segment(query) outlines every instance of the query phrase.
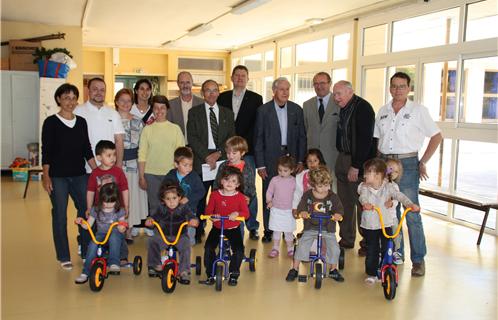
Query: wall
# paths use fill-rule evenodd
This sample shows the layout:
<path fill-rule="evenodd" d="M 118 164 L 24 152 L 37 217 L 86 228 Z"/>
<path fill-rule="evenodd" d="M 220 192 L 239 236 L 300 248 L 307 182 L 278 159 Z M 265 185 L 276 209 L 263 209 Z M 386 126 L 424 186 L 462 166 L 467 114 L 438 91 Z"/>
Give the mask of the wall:
<path fill-rule="evenodd" d="M 5 41 L 17 39 L 29 38 L 47 35 L 60 32 L 66 34 L 65 39 L 55 40 L 50 40 L 42 41 L 42 46 L 49 48 L 53 48 L 58 47 L 67 48 L 73 56 L 73 59 L 76 63 L 78 65 L 76 69 L 71 70 L 67 80 L 77 86 L 81 93 L 83 90 L 83 58 L 82 35 L 81 27 L 74 26 L 76 27 L 50 25 L 35 23 L 5 21 L 1 21 L 1 41 Z M 8 57 L 8 46 L 2 46 L 2 58 Z M 79 101 L 82 101 L 81 96 Z"/>

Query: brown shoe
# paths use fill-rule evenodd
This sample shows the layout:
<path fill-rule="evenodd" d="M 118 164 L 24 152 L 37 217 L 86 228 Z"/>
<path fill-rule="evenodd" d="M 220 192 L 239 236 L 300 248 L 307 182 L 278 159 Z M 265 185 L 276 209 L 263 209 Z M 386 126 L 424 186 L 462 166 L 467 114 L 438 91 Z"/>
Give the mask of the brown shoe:
<path fill-rule="evenodd" d="M 361 257 L 366 257 L 367 253 L 367 251 L 366 247 L 362 247 L 358 249 L 358 255 Z"/>
<path fill-rule="evenodd" d="M 425 262 L 423 261 L 420 263 L 413 263 L 412 269 L 411 271 L 411 275 L 415 277 L 421 277 L 425 275 Z"/>

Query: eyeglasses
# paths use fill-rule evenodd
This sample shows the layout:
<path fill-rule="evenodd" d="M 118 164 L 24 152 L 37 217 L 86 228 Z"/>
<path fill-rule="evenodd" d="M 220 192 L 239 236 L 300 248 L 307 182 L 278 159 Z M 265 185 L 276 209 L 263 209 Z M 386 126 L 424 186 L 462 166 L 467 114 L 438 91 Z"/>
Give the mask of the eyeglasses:
<path fill-rule="evenodd" d="M 390 85 L 390 88 L 394 90 L 404 90 L 408 88 L 408 86 L 406 85 Z"/>

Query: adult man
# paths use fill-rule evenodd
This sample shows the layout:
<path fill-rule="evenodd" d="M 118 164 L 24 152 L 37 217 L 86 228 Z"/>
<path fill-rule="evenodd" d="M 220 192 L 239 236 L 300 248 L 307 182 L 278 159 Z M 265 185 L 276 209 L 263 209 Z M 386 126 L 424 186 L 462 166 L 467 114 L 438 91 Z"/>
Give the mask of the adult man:
<path fill-rule="evenodd" d="M 338 153 L 336 146 L 337 123 L 339 118 L 339 109 L 331 97 L 331 78 L 329 74 L 325 72 L 319 72 L 313 78 L 313 84 L 316 96 L 304 102 L 303 106 L 304 122 L 307 138 L 307 149 L 314 148 L 320 149 L 322 153 L 327 166 L 332 174 L 335 170 L 335 164 Z M 336 185 L 336 180 L 333 184 Z"/>
<path fill-rule="evenodd" d="M 272 85 L 273 95 L 273 100 L 272 100 L 258 108 L 254 140 L 255 161 L 258 173 L 263 180 L 263 215 L 264 231 L 263 242 L 271 242 L 272 238 L 272 232 L 269 228 L 269 210 L 266 206 L 266 194 L 271 178 L 277 175 L 277 161 L 280 156 L 287 154 L 295 158 L 298 163 L 297 173 L 301 171 L 303 167 L 302 163 L 306 150 L 306 134 L 304 126 L 303 112 L 301 107 L 295 103 L 288 100 L 289 96 L 290 84 L 286 77 L 281 77 L 274 80 Z"/>
<path fill-rule="evenodd" d="M 351 83 L 347 81 L 338 81 L 333 88 L 333 96 L 336 103 L 340 109 L 336 141 L 336 147 L 339 152 L 335 166 L 335 172 L 337 179 L 337 185 L 338 195 L 344 207 L 344 215 L 343 220 L 340 224 L 340 246 L 344 248 L 353 248 L 355 243 L 356 233 L 356 225 L 358 225 L 360 233 L 363 237 L 362 231 L 359 227 L 361 220 L 361 206 L 358 200 L 358 186 L 362 179 L 363 171 L 363 165 L 365 161 L 375 156 L 376 150 L 376 146 L 373 137 L 373 132 L 375 121 L 375 116 L 373 108 L 367 101 L 356 95 L 354 93 Z M 359 255 L 363 256 L 366 254 L 365 241 L 363 238 L 360 242 Z"/>
<path fill-rule="evenodd" d="M 263 103 L 262 96 L 252 91 L 246 89 L 247 83 L 249 79 L 248 68 L 242 65 L 238 65 L 233 69 L 231 78 L 233 85 L 233 90 L 226 91 L 220 94 L 218 99 L 218 103 L 223 106 L 228 108 L 234 112 L 235 120 L 235 131 L 238 136 L 242 136 L 247 141 L 249 149 L 248 153 L 244 156 L 244 160 L 249 163 L 254 167 L 255 166 L 254 155 L 254 145 L 253 141 L 257 110 Z M 246 226 L 250 233 L 249 237 L 253 240 L 258 240 L 259 236 L 258 232 L 259 224 L 257 220 L 257 198 L 255 195 L 249 202 L 250 218 L 246 221 Z"/>
<path fill-rule="evenodd" d="M 170 108 L 167 113 L 167 120 L 180 126 L 181 130 L 185 137 L 185 143 L 188 144 L 188 142 L 186 130 L 188 118 L 188 113 L 191 108 L 198 105 L 203 104 L 203 99 L 195 95 L 193 95 L 192 91 L 193 79 L 191 74 L 187 71 L 183 71 L 177 74 L 177 83 L 180 93 L 179 97 L 170 100 Z"/>
<path fill-rule="evenodd" d="M 410 78 L 406 73 L 398 72 L 390 78 L 390 92 L 393 99 L 379 110 L 376 120 L 374 136 L 380 139 L 378 149 L 381 157 L 385 159 L 398 159 L 403 167 L 403 174 L 399 183 L 400 190 L 412 201 L 418 205 L 419 179 L 427 179 L 426 163 L 430 159 L 442 140 L 442 136 L 440 130 L 432 119 L 426 107 L 411 101 L 407 98 L 410 91 Z M 425 235 L 420 214 L 415 212 L 407 214 L 406 218 L 409 234 L 411 252 L 410 257 L 413 265 L 411 272 L 412 276 L 423 276 L 425 272 L 425 266 L 424 257 L 426 253 Z M 427 147 L 419 161 L 418 154 L 426 137 L 430 137 Z M 403 241 L 400 250 L 401 256 L 403 253 Z M 400 214 L 398 207 L 398 215 Z"/>
<path fill-rule="evenodd" d="M 190 146 L 194 154 L 194 169 L 202 178 L 202 164 L 208 164 L 212 169 L 216 169 L 216 161 L 227 158 L 224 146 L 227 139 L 235 135 L 234 116 L 232 111 L 224 107 L 218 105 L 216 101 L 219 95 L 219 88 L 217 82 L 213 80 L 206 80 L 202 85 L 201 89 L 204 99 L 202 104 L 193 107 L 188 111 L 187 133 Z M 205 181 L 204 186 L 206 191 L 206 195 L 199 202 L 197 210 L 197 214 L 203 214 L 205 210 L 207 192 L 212 185 L 214 181 Z M 201 222 L 197 228 L 196 237 L 196 242 L 199 243 L 204 232 L 204 227 Z"/>
<path fill-rule="evenodd" d="M 87 122 L 89 138 L 94 156 L 96 144 L 101 140 L 108 140 L 114 142 L 116 146 L 116 166 L 121 167 L 123 158 L 124 147 L 123 142 L 125 132 L 118 112 L 111 108 L 104 105 L 106 92 L 106 85 L 103 79 L 95 77 L 89 80 L 87 85 L 89 99 L 84 104 L 77 106 L 74 113 L 84 118 Z M 91 173 L 91 168 L 86 164 L 87 173 Z M 95 158 L 97 165 L 100 165 L 99 161 Z"/>

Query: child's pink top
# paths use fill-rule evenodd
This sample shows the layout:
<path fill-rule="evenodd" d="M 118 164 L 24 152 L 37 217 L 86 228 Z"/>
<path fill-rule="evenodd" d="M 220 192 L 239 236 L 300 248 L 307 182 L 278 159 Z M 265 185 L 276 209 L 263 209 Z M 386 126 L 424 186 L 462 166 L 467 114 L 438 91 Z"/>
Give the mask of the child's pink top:
<path fill-rule="evenodd" d="M 272 201 L 273 208 L 274 207 L 285 210 L 292 209 L 292 204 L 294 192 L 296 186 L 296 182 L 295 177 L 291 176 L 284 178 L 279 176 L 275 176 L 270 182 L 269 186 L 266 193 L 266 201 Z"/>

